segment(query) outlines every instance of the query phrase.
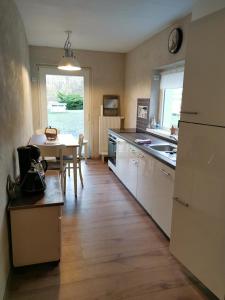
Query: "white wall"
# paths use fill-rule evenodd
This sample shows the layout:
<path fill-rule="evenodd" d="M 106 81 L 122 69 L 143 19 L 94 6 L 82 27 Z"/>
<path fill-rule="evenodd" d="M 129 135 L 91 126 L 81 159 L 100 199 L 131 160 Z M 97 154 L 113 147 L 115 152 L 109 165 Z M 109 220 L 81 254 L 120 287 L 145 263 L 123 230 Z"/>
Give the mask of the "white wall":
<path fill-rule="evenodd" d="M 211 14 L 221 9 L 225 8 L 225 0 L 195 0 L 194 2 L 193 0 L 192 18 L 193 22 L 194 21 L 205 16 L 209 14 Z"/>
<path fill-rule="evenodd" d="M 0 120 L 1 124 L 0 129 L 0 299 L 3 299 L 4 292 L 10 266 L 9 261 L 9 250 L 8 237 L 6 207 L 7 205 L 6 184 L 6 179 L 8 174 L 14 176 L 18 175 L 18 170 L 17 153 L 16 148 L 27 143 L 32 132 L 32 114 L 29 71 L 29 55 L 27 42 L 23 25 L 13 0 L 0 0 L 0 35 L 1 39 L 0 50 L 0 102 L 1 106 L 0 111 Z"/>

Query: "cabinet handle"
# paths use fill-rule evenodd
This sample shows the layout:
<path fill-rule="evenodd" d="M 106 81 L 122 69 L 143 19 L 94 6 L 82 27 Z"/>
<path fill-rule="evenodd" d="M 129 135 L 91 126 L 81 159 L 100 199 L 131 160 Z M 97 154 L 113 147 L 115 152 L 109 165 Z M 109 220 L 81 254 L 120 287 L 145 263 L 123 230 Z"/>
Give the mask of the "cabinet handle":
<path fill-rule="evenodd" d="M 186 111 L 182 111 L 179 113 L 184 114 L 196 115 L 200 114 L 198 112 Z"/>
<path fill-rule="evenodd" d="M 170 176 L 171 174 L 162 169 L 160 169 L 161 172 L 167 176 Z"/>
<path fill-rule="evenodd" d="M 189 207 L 189 204 L 183 201 L 177 197 L 172 198 L 177 202 L 186 207 Z"/>

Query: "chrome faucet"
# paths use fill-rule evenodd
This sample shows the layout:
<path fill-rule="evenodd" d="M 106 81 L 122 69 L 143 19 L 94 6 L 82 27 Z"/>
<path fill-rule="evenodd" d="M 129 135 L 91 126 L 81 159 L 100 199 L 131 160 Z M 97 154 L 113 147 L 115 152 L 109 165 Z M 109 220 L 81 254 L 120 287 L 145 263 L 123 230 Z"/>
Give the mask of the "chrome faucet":
<path fill-rule="evenodd" d="M 177 143 L 178 141 L 178 137 L 174 135 L 170 135 L 170 138 L 176 141 Z"/>

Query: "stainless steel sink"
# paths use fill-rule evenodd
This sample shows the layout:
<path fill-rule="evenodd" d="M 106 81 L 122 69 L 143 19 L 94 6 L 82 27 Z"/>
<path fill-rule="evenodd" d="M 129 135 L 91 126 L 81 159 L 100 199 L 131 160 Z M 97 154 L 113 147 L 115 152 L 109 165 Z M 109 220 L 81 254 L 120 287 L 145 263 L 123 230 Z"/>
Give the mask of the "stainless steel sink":
<path fill-rule="evenodd" d="M 150 145 L 149 148 L 150 148 L 157 151 L 164 152 L 176 152 L 177 147 L 175 146 L 173 146 L 169 144 L 158 144 L 156 145 Z"/>
<path fill-rule="evenodd" d="M 177 146 L 169 144 L 145 144 L 144 146 L 159 153 L 161 155 L 168 158 L 169 159 L 173 161 L 176 161 L 177 151 Z"/>

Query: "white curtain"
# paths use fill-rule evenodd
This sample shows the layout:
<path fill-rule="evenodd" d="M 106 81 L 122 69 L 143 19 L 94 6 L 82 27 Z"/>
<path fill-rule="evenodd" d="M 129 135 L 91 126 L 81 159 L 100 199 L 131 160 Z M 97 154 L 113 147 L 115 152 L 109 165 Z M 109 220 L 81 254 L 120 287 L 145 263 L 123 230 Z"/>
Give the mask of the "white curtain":
<path fill-rule="evenodd" d="M 185 70 L 174 70 L 172 71 L 162 72 L 161 74 L 160 89 L 173 88 L 181 88 L 183 87 L 184 71 Z"/>

